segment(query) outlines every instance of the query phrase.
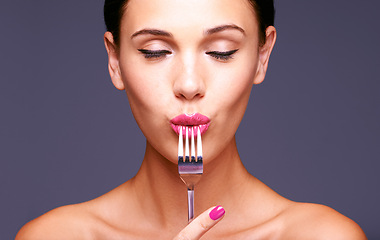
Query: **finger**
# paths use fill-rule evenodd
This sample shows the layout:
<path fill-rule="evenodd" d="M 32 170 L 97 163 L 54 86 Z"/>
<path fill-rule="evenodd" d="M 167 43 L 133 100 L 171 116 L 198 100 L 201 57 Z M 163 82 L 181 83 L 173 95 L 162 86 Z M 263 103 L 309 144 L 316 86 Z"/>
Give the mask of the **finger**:
<path fill-rule="evenodd" d="M 200 215 L 196 218 L 173 239 L 175 240 L 194 240 L 199 239 L 211 228 L 222 219 L 225 213 L 225 212 L 224 208 L 219 205 L 219 206 L 214 207 L 207 210 Z"/>

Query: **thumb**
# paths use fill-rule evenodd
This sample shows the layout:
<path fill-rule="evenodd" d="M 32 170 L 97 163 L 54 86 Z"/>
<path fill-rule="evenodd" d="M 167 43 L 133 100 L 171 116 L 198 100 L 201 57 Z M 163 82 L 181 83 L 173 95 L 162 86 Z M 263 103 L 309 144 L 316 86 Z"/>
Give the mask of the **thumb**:
<path fill-rule="evenodd" d="M 225 213 L 225 212 L 224 208 L 219 205 L 219 206 L 214 207 L 207 210 L 200 215 L 196 218 L 179 233 L 173 240 L 195 240 L 199 239 L 211 228 L 222 219 Z"/>

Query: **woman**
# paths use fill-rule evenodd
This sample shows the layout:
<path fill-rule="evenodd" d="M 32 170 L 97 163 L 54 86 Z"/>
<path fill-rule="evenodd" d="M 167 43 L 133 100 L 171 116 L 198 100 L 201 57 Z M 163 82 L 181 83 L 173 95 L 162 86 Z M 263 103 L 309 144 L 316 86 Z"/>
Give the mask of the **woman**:
<path fill-rule="evenodd" d="M 126 91 L 133 114 L 147 140 L 145 155 L 140 169 L 135 177 L 108 193 L 96 199 L 84 203 L 62 207 L 51 211 L 25 225 L 15 239 L 174 239 L 255 239 L 366 239 L 364 233 L 356 223 L 328 207 L 319 205 L 293 202 L 280 196 L 246 171 L 238 155 L 235 138 L 235 133 L 244 114 L 253 84 L 259 84 L 264 80 L 270 55 L 276 40 L 276 31 L 273 25 L 274 12 L 273 1 L 245 0 L 193 0 L 189 1 L 169 0 L 141 0 L 115 1 L 105 0 L 105 17 L 107 28 L 104 38 L 109 58 L 109 72 L 115 88 Z M 200 115 L 207 120 L 208 129 L 202 132 L 204 172 L 196 188 L 195 211 L 196 219 L 187 225 L 187 212 L 186 189 L 178 174 L 177 160 L 178 134 L 172 129 L 173 120 L 178 116 L 190 117 L 194 114 Z"/>

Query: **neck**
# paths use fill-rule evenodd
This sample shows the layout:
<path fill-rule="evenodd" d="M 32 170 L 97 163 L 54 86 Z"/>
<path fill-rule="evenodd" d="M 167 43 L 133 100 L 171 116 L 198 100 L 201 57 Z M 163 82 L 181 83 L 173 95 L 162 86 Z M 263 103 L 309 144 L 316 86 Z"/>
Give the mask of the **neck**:
<path fill-rule="evenodd" d="M 145 156 L 141 168 L 133 180 L 133 184 L 137 199 L 141 204 L 142 210 L 150 213 L 154 213 L 150 220 L 164 227 L 178 226 L 178 223 L 185 225 L 187 224 L 187 189 L 185 185 L 179 177 L 177 165 L 164 158 L 147 142 Z M 238 154 L 235 139 L 234 137 L 226 148 L 217 158 L 210 161 L 205 160 L 204 172 L 200 181 L 195 187 L 195 216 L 212 206 L 221 205 L 227 209 L 233 209 L 235 204 L 244 194 L 245 184 L 248 184 L 248 180 L 251 176 L 246 170 L 243 165 Z"/>

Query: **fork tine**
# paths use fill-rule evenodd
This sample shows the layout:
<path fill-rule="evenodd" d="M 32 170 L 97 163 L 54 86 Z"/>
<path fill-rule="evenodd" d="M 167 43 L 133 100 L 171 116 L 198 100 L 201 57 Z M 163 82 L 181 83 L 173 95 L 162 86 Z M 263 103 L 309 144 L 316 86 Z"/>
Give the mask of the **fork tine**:
<path fill-rule="evenodd" d="M 185 147 L 185 162 L 189 162 L 189 145 L 188 132 L 188 128 L 186 125 L 186 132 Z"/>
<path fill-rule="evenodd" d="M 183 142 L 182 129 L 182 125 L 179 129 L 179 136 L 178 151 L 178 161 L 182 161 L 183 163 Z"/>
<path fill-rule="evenodd" d="M 198 126 L 197 137 L 197 161 L 203 161 L 203 157 L 201 156 L 203 156 L 202 145 L 201 134 L 200 129 Z"/>
<path fill-rule="evenodd" d="M 195 150 L 194 135 L 194 127 L 192 127 L 191 130 L 192 134 L 191 135 L 191 162 L 195 162 Z"/>

